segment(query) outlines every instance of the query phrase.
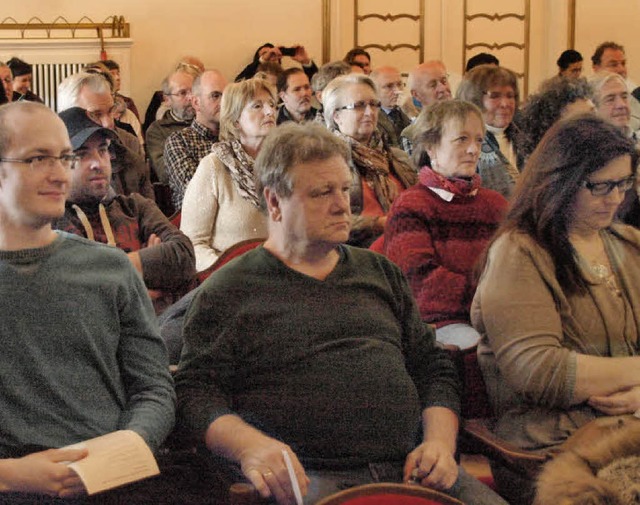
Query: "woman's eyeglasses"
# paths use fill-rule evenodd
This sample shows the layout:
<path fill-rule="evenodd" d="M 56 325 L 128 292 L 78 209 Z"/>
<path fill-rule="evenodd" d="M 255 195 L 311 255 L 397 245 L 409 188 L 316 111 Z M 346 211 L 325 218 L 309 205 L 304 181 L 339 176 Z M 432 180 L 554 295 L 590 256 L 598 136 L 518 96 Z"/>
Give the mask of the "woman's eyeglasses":
<path fill-rule="evenodd" d="M 381 102 L 378 100 L 371 100 L 369 101 L 360 101 L 350 104 L 337 108 L 337 110 L 355 110 L 360 112 L 366 110 L 367 106 L 375 110 L 381 108 Z"/>
<path fill-rule="evenodd" d="M 626 178 L 618 180 L 613 180 L 597 182 L 591 182 L 585 179 L 582 183 L 582 186 L 589 190 L 593 196 L 605 196 L 611 193 L 616 188 L 622 193 L 627 191 L 633 187 L 637 178 L 633 175 Z"/>

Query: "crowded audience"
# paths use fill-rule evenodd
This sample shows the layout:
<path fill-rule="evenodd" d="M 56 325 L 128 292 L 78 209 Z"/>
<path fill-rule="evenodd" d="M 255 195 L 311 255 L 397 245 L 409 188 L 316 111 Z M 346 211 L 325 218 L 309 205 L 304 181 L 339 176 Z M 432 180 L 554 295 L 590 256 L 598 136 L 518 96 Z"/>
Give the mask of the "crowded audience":
<path fill-rule="evenodd" d="M 388 59 L 375 66 L 376 47 L 352 47 L 342 59 L 318 67 L 303 44 L 262 44 L 235 80 L 192 55 L 167 63 L 147 110 L 137 108 L 120 73 L 129 69 L 110 59 L 93 62 L 58 83 L 57 115 L 40 102 L 36 67 L 15 56 L 0 65 L 0 262 L 5 295 L 4 330 L 3 430 L 0 436 L 0 503 L 96 504 L 68 463 L 88 457 L 85 448 L 64 446 L 118 430 L 133 432 L 155 453 L 164 476 L 104 494 L 109 503 L 226 503 L 229 485 L 248 480 L 263 499 L 282 505 L 298 502 L 289 476 L 292 471 L 307 505 L 342 488 L 372 482 L 402 482 L 437 489 L 470 505 L 533 505 L 534 481 L 491 459 L 491 472 L 500 496 L 467 473 L 459 459 L 457 439 L 467 389 L 456 370 L 460 355 L 478 357 L 477 388 L 485 389 L 496 420 L 493 433 L 522 450 L 546 456 L 593 418 L 640 412 L 640 323 L 635 321 L 640 304 L 640 201 L 637 175 L 640 109 L 629 80 L 624 46 L 607 40 L 591 56 L 593 74 L 584 79 L 582 54 L 570 48 L 549 63 L 549 77 L 525 97 L 520 75 L 503 65 L 493 53 L 479 53 L 468 59 L 458 88 L 460 63 L 431 59 L 405 69 Z M 228 263 L 237 245 L 261 244 Z M 178 402 L 176 432 L 162 445 L 173 426 L 175 398 Z"/>

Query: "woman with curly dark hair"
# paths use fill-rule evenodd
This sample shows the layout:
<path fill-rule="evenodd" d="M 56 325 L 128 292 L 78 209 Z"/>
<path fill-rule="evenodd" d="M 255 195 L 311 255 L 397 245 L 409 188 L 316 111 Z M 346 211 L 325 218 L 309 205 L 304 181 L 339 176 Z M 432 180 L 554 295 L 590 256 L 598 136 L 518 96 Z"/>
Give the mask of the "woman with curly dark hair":
<path fill-rule="evenodd" d="M 567 118 L 579 113 L 594 111 L 593 92 L 586 79 L 569 79 L 562 77 L 553 77 L 542 84 L 538 93 L 529 97 L 518 118 L 519 129 L 516 136 L 517 151 L 524 160 L 528 158 L 549 128 L 558 120 Z"/>

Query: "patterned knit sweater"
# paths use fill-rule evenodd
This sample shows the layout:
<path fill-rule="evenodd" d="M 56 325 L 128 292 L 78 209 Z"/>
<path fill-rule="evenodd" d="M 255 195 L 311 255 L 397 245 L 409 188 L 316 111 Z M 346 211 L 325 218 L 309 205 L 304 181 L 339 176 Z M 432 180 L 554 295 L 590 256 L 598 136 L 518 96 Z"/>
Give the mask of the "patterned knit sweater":
<path fill-rule="evenodd" d="M 475 263 L 493 235 L 506 211 L 507 201 L 497 192 L 479 187 L 479 177 L 475 177 L 468 182 L 460 179 L 449 180 L 446 191 L 441 178 L 428 167 L 424 167 L 419 174 L 419 183 L 403 192 L 395 201 L 389 213 L 385 231 L 385 254 L 400 267 L 408 279 L 423 320 L 439 327 L 454 323 L 470 323 L 469 311 L 476 287 L 473 272 Z"/>

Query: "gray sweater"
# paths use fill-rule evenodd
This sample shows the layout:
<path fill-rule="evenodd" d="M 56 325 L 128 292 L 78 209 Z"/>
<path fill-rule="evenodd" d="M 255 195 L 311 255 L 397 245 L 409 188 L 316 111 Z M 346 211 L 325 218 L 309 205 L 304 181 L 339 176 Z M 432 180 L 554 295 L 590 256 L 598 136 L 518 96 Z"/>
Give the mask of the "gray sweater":
<path fill-rule="evenodd" d="M 154 451 L 171 430 L 174 420 L 174 394 L 165 350 L 159 335 L 152 308 L 141 279 L 122 251 L 61 232 L 60 236 L 45 248 L 6 252 L 0 250 L 0 332 L 3 348 L 0 359 L 0 458 L 20 456 L 40 449 L 63 446 L 120 429 L 130 429 L 140 434 Z"/>

